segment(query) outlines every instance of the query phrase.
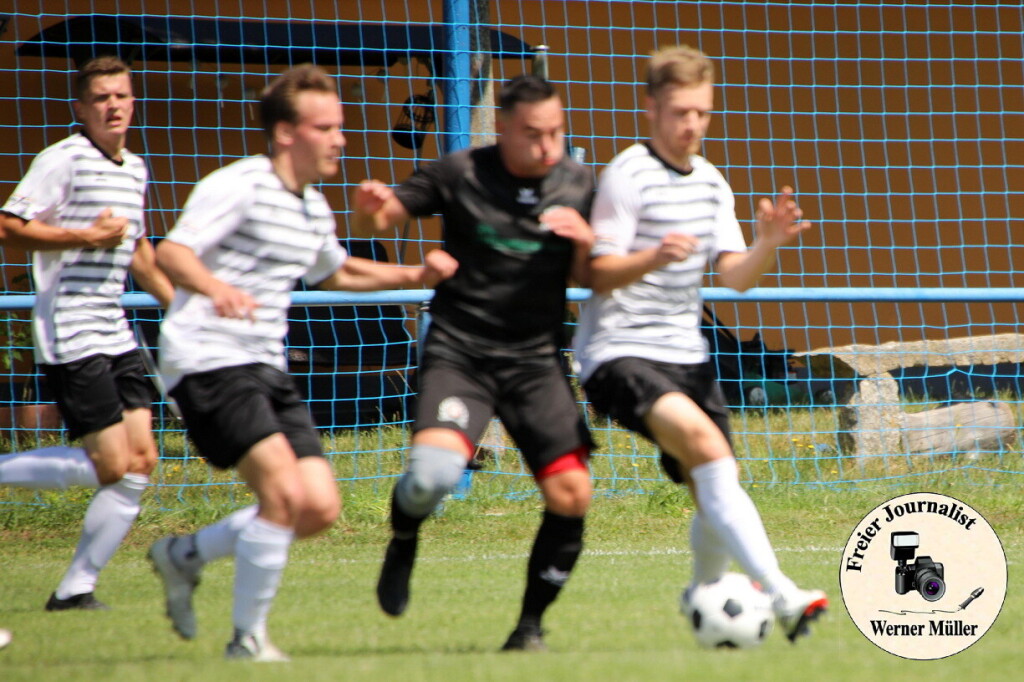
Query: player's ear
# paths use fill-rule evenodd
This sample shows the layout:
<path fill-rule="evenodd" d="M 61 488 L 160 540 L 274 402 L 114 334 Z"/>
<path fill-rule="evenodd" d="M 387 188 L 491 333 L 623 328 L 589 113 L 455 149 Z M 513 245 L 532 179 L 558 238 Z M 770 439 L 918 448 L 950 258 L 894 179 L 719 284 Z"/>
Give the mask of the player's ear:
<path fill-rule="evenodd" d="M 272 137 L 272 143 L 276 146 L 290 146 L 294 139 L 294 126 L 290 123 L 286 121 L 279 121 L 274 125 Z"/>
<path fill-rule="evenodd" d="M 654 121 L 657 104 L 655 98 L 647 94 L 644 99 L 645 105 L 645 112 L 644 114 L 648 121 Z"/>

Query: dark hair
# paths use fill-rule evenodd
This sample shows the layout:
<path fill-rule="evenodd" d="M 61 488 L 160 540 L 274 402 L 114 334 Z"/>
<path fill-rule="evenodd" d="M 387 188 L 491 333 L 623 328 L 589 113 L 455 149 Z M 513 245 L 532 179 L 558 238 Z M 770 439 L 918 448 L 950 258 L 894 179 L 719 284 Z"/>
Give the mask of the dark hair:
<path fill-rule="evenodd" d="M 663 89 L 671 86 L 692 87 L 707 82 L 714 82 L 715 75 L 713 64 L 700 50 L 684 45 L 668 48 L 653 53 L 648 66 L 647 79 L 647 94 L 654 97 Z"/>
<path fill-rule="evenodd" d="M 92 80 L 97 77 L 132 73 L 130 67 L 117 56 L 107 55 L 93 58 L 89 60 L 79 68 L 74 78 L 75 97 L 82 102 L 83 98 L 88 91 Z"/>
<path fill-rule="evenodd" d="M 547 100 L 559 95 L 553 85 L 545 79 L 532 75 L 520 75 L 508 81 L 502 88 L 498 96 L 500 110 L 505 113 L 510 113 L 518 103 L 533 103 Z"/>
<path fill-rule="evenodd" d="M 305 91 L 321 92 L 338 95 L 338 88 L 333 79 L 317 66 L 310 64 L 304 64 L 292 68 L 279 75 L 262 91 L 260 99 L 260 120 L 268 139 L 272 141 L 275 124 L 282 121 L 294 124 L 298 121 L 295 101 L 298 94 Z"/>

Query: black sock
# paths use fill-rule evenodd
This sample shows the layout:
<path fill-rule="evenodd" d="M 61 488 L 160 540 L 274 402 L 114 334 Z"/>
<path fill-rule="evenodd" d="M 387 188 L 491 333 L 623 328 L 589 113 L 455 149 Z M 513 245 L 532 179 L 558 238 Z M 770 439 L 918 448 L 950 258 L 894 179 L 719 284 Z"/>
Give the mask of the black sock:
<path fill-rule="evenodd" d="M 391 524 L 395 539 L 400 540 L 416 540 L 419 529 L 425 517 L 416 518 L 409 515 L 403 510 L 397 500 L 397 497 L 394 492 L 391 499 Z"/>
<path fill-rule="evenodd" d="M 568 517 L 545 511 L 528 562 L 526 587 L 519 627 L 539 627 L 544 612 L 556 598 L 569 576 L 583 548 L 584 519 L 580 517 Z"/>

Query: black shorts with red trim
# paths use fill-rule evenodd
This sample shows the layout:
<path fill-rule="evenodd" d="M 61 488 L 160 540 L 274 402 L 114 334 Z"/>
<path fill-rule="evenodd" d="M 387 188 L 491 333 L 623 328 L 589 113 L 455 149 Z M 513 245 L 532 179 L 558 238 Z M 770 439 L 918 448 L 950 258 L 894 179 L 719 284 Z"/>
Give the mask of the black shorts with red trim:
<path fill-rule="evenodd" d="M 521 452 L 528 467 L 535 473 L 562 456 L 582 448 L 589 453 L 593 444 L 565 371 L 556 355 L 527 358 L 454 356 L 447 352 L 433 352 L 428 340 L 421 364 L 414 433 L 429 428 L 446 428 L 461 432 L 470 444 L 478 442 L 493 416 L 497 415 Z"/>

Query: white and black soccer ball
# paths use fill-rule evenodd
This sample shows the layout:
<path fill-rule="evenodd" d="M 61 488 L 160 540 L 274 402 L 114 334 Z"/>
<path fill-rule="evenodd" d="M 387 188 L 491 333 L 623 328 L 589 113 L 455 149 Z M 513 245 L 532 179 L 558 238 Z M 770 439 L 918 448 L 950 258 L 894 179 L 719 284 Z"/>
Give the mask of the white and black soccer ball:
<path fill-rule="evenodd" d="M 770 597 L 751 581 L 746 575 L 738 573 L 726 573 L 716 581 L 688 587 L 681 596 L 681 609 L 691 626 L 698 644 L 706 648 L 749 648 L 759 646 L 773 629 L 774 617 Z"/>

